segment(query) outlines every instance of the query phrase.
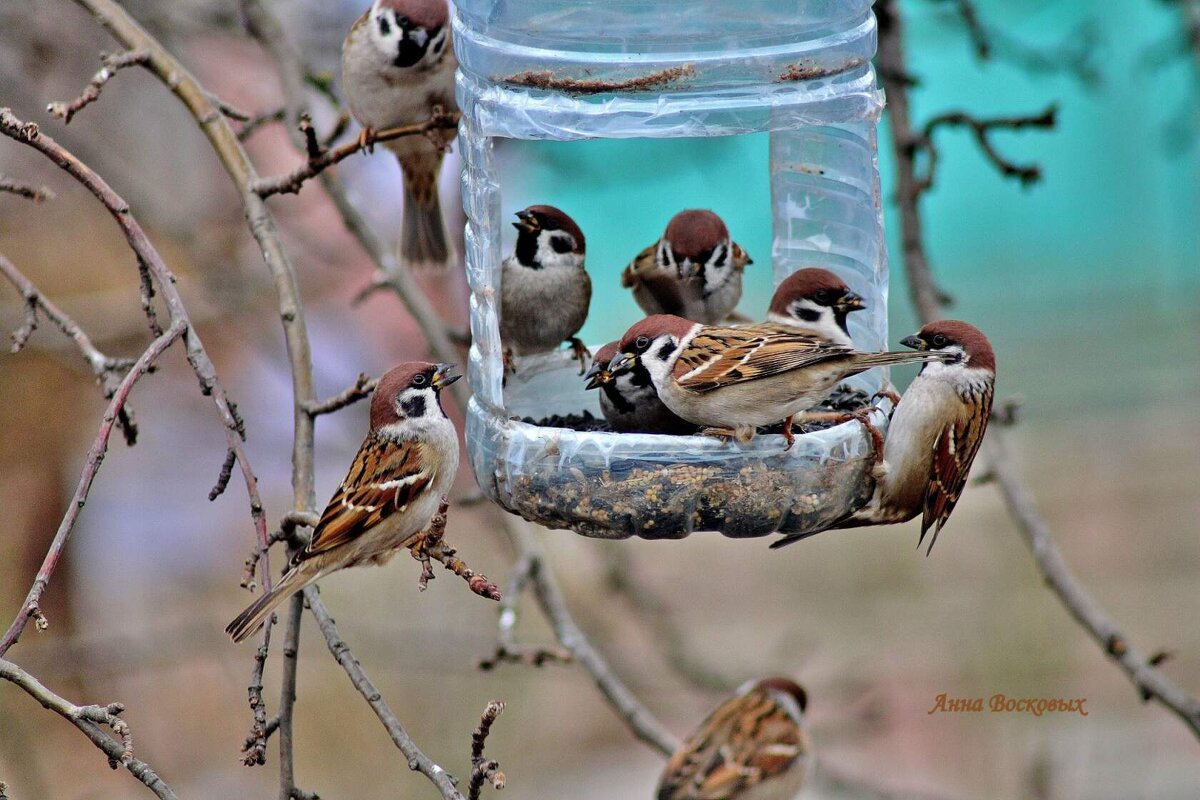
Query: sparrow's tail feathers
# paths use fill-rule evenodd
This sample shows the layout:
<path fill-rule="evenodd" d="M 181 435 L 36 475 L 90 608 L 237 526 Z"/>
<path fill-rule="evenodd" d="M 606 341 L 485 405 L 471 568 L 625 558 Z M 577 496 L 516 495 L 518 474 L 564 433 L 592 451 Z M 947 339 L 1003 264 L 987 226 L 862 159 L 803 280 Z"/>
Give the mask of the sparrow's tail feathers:
<path fill-rule="evenodd" d="M 401 158 L 404 180 L 403 216 L 399 249 L 400 260 L 407 267 L 413 269 L 443 268 L 457 260 L 454 248 L 443 216 L 438 193 L 438 179 L 442 158 L 438 155 L 432 157 L 423 155 Z"/>
<path fill-rule="evenodd" d="M 226 627 L 225 631 L 235 643 L 239 643 L 255 633 L 277 606 L 296 592 L 301 590 L 318 577 L 316 573 L 302 573 L 300 569 L 293 568 L 267 593 L 260 597 L 242 612 Z"/>
<path fill-rule="evenodd" d="M 940 360 L 945 361 L 947 356 L 943 353 L 932 351 L 909 351 L 891 351 L 875 353 L 854 353 L 854 362 L 858 372 L 877 367 L 886 367 L 914 363 L 921 363 Z"/>

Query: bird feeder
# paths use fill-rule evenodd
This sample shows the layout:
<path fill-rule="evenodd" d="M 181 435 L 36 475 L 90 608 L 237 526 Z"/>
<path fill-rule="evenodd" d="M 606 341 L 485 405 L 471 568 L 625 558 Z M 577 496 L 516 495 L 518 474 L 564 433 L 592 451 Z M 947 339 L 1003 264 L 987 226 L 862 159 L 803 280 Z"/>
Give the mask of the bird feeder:
<path fill-rule="evenodd" d="M 470 461 L 482 491 L 501 506 L 532 521 L 594 537 L 679 538 L 703 529 L 738 537 L 816 530 L 866 503 L 872 489 L 870 440 L 856 421 L 800 436 L 788 451 L 781 436 L 761 435 L 745 446 L 704 437 L 574 431 L 519 421 L 598 410 L 597 392 L 587 392 L 569 351 L 522 359 L 519 371 L 505 380 L 498 321 L 502 250 L 501 187 L 493 160 L 493 139 L 558 140 L 732 136 L 769 131 L 774 282 L 805 266 L 830 268 L 867 301 L 867 310 L 852 315 L 850 332 L 861 349 L 885 349 L 888 270 L 883 237 L 875 129 L 883 106 L 870 60 L 876 48 L 876 25 L 869 0 L 694 0 L 683 7 L 675 0 L 456 0 L 453 33 L 460 69 L 457 77 L 466 253 L 473 339 L 468 374 L 474 393 L 466 421 Z M 617 281 L 617 266 L 588 264 L 594 282 Z M 883 379 L 879 369 L 858 377 L 858 387 L 873 393 Z"/>

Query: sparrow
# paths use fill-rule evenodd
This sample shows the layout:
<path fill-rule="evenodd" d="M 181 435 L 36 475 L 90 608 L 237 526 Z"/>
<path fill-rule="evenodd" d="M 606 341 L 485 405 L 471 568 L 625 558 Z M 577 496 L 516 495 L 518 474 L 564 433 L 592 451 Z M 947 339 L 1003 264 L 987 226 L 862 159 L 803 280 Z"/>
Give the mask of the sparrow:
<path fill-rule="evenodd" d="M 863 298 L 852 290 L 834 273 L 820 268 L 804 268 L 793 273 L 783 280 L 776 289 L 770 304 L 767 318 L 768 322 L 791 327 L 841 345 L 854 346 L 847 327 L 848 313 L 866 308 Z"/>
<path fill-rule="evenodd" d="M 659 398 L 644 367 L 637 365 L 615 377 L 609 370 L 609 364 L 618 353 L 617 341 L 605 345 L 596 352 L 594 362 L 586 374 L 588 389 L 600 389 L 600 405 L 604 417 L 614 431 L 673 434 L 693 434 L 699 427 L 680 418 L 668 409 Z"/>
<path fill-rule="evenodd" d="M 991 343 L 981 331 L 966 322 L 947 320 L 928 324 L 900 343 L 917 351 L 950 354 L 953 360 L 926 363 L 906 391 L 894 415 L 885 444 L 882 476 L 877 479 L 874 493 L 866 505 L 828 528 L 842 528 L 906 522 L 921 514 L 921 530 L 918 548 L 932 528 L 928 555 L 962 493 L 971 466 L 986 431 L 994 398 L 995 358 Z M 776 549 L 820 531 L 782 538 L 770 546 Z"/>
<path fill-rule="evenodd" d="M 514 253 L 502 262 L 500 294 L 500 337 L 505 350 L 505 365 L 512 369 L 513 357 L 556 350 L 562 342 L 569 341 L 579 362 L 581 375 L 591 354 L 576 335 L 586 321 L 592 292 L 591 280 L 584 267 L 586 244 L 584 235 L 574 220 L 560 209 L 546 205 L 534 205 L 516 213 L 518 221 L 513 223 L 518 232 Z"/>
<path fill-rule="evenodd" d="M 805 690 L 790 679 L 775 677 L 745 684 L 737 694 L 714 710 L 671 757 L 659 782 L 657 800 L 792 800 L 802 788 L 812 761 L 812 748 L 803 717 L 807 701 Z"/>
<path fill-rule="evenodd" d="M 451 31 L 446 0 L 376 0 L 353 24 L 342 46 L 343 83 L 351 112 L 364 129 L 361 140 L 370 143 L 372 132 L 427 121 L 438 107 L 445 113 L 457 111 L 454 83 L 457 63 L 451 45 Z M 404 179 L 403 216 L 399 248 L 400 260 L 409 267 L 442 267 L 456 260 L 454 250 L 442 213 L 437 189 L 445 142 L 452 140 L 457 131 L 441 129 L 441 146 L 428 136 L 412 135 L 381 143 L 398 156 Z"/>
<path fill-rule="evenodd" d="M 443 411 L 439 392 L 462 376 L 449 374 L 454 365 L 406 361 L 383 374 L 371 398 L 369 430 L 347 474 L 323 512 L 307 546 L 297 552 L 279 583 L 238 615 L 225 629 L 234 642 L 241 642 L 255 632 L 276 606 L 298 591 L 334 571 L 348 567 L 384 563 L 400 549 L 417 544 L 451 486 L 458 467 L 459 452 L 456 428 Z"/>
<path fill-rule="evenodd" d="M 654 315 L 634 324 L 617 344 L 620 351 L 609 367 L 616 376 L 641 364 L 646 369 L 661 400 L 675 414 L 702 427 L 700 433 L 749 442 L 758 427 L 784 422 L 783 433 L 789 449 L 795 438 L 790 427 L 794 417 L 821 403 L 842 380 L 871 368 L 954 358 L 950 354 L 930 351 L 869 353 L 770 322 L 733 327 L 705 326 L 673 315 Z"/>
<path fill-rule="evenodd" d="M 753 262 L 744 249 L 732 241 L 724 221 L 711 210 L 683 210 L 672 218 L 659 241 L 643 250 L 622 272 L 622 286 L 632 289 L 636 302 L 647 315 L 672 314 L 705 324 L 718 324 L 732 313 L 742 295 L 742 274 L 745 267 Z"/>

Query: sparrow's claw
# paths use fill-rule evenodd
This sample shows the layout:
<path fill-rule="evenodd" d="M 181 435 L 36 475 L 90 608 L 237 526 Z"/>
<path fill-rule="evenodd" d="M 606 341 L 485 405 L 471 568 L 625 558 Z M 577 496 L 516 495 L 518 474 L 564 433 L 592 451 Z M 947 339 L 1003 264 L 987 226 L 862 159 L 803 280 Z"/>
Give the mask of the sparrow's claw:
<path fill-rule="evenodd" d="M 590 351 L 578 337 L 571 337 L 568 341 L 572 348 L 575 358 L 579 361 L 580 367 L 580 376 L 584 375 L 589 365 L 592 355 Z"/>
<path fill-rule="evenodd" d="M 790 450 L 794 444 L 796 438 L 792 429 L 793 419 L 794 415 L 789 415 L 783 422 L 783 427 L 782 434 L 786 440 L 785 452 Z"/>
<path fill-rule="evenodd" d="M 881 473 L 876 475 L 877 471 L 881 471 L 884 463 L 884 437 L 878 429 L 870 420 L 870 415 L 873 410 L 871 406 L 852 412 L 849 416 L 861 423 L 872 441 L 874 460 L 872 471 L 874 477 L 879 478 Z"/>
<path fill-rule="evenodd" d="M 360 130 L 358 138 L 358 144 L 359 148 L 373 154 L 373 148 L 376 134 L 373 128 L 365 127 Z"/>
<path fill-rule="evenodd" d="M 894 413 L 895 408 L 901 403 L 901 396 L 896 392 L 889 388 L 883 388 L 873 394 L 870 400 L 873 404 L 877 399 L 884 398 L 888 399 L 892 404 Z"/>

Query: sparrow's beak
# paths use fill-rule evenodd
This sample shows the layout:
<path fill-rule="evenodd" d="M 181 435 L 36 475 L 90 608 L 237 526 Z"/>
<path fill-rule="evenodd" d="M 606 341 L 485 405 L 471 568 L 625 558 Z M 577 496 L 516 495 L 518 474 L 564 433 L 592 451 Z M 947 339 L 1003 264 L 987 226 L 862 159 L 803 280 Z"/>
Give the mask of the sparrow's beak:
<path fill-rule="evenodd" d="M 637 362 L 638 355 L 631 353 L 620 353 L 608 364 L 608 371 L 610 378 L 614 377 L 625 372 L 633 369 Z"/>
<path fill-rule="evenodd" d="M 539 224 L 535 215 L 526 209 L 515 213 L 519 221 L 512 223 L 515 228 L 522 232 L 531 233 L 539 230 Z"/>
<path fill-rule="evenodd" d="M 863 298 L 853 291 L 847 291 L 839 300 L 835 306 L 836 310 L 843 312 L 849 312 L 866 308 Z"/>
<path fill-rule="evenodd" d="M 678 270 L 681 278 L 686 280 L 695 277 L 699 271 L 699 266 L 695 264 L 688 258 L 684 258 L 678 265 Z"/>
<path fill-rule="evenodd" d="M 607 365 L 597 361 L 588 370 L 584 377 L 586 378 L 586 389 L 590 390 L 598 388 L 607 383 L 612 379 L 612 374 L 607 370 Z"/>
<path fill-rule="evenodd" d="M 925 342 L 916 335 L 911 335 L 899 341 L 901 345 L 917 350 L 926 350 L 927 346 Z"/>
<path fill-rule="evenodd" d="M 444 364 L 438 364 L 432 380 L 432 385 L 434 389 L 439 390 L 446 386 L 451 385 L 463 376 L 451 374 L 451 371 L 455 368 L 454 364 Z"/>

